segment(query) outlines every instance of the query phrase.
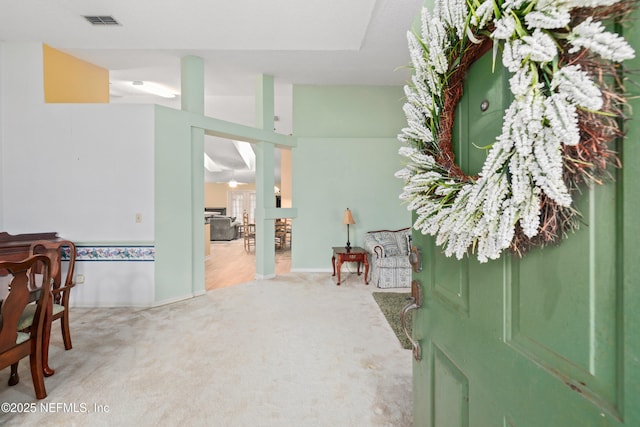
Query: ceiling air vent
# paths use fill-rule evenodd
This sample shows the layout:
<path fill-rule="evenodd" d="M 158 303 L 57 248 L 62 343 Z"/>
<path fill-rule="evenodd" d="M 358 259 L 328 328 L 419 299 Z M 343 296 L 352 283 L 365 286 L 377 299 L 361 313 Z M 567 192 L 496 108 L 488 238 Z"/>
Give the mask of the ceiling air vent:
<path fill-rule="evenodd" d="M 84 16 L 85 19 L 93 25 L 120 25 L 120 23 L 115 20 L 116 19 L 111 16 Z"/>

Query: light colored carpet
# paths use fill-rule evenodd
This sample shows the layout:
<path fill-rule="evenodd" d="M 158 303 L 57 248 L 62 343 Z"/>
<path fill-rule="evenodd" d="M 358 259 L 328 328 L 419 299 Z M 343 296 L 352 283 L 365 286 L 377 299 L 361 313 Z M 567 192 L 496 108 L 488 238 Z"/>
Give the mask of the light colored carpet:
<path fill-rule="evenodd" d="M 95 426 L 172 426 L 176 425 L 229 426 L 324 426 L 411 426 L 412 410 L 411 381 L 411 352 L 403 349 L 371 295 L 375 288 L 363 284 L 362 277 L 346 273 L 339 288 L 328 273 L 291 273 L 271 280 L 257 281 L 211 291 L 201 297 L 152 309 L 73 309 L 71 315 L 73 350 L 64 351 L 58 323 L 54 324 L 49 362 L 57 374 L 45 380 L 49 397 L 41 401 L 35 399 L 27 358 L 20 363 L 21 382 L 15 387 L 7 387 L 9 368 L 0 372 L 0 401 L 3 409 L 19 409 L 20 404 L 26 404 L 30 413 L 0 413 L 0 425 Z"/>

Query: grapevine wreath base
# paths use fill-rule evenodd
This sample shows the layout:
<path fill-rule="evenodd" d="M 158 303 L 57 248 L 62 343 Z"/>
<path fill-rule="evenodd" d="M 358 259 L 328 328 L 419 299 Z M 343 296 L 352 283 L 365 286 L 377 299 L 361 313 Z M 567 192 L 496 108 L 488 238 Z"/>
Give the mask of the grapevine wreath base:
<path fill-rule="evenodd" d="M 414 72 L 411 84 L 405 87 L 407 127 L 400 132 L 399 139 L 404 144 L 399 153 L 407 158 L 407 165 L 395 175 L 406 183 L 401 197 L 416 214 L 415 229 L 434 236 L 447 256 L 455 255 L 459 259 L 469 252 L 474 252 L 480 262 L 498 258 L 505 249 L 521 255 L 531 248 L 556 242 L 579 225 L 580 214 L 572 206 L 572 196 L 582 184 L 600 184 L 611 178 L 610 167 L 621 167 L 618 156 L 610 147 L 620 136 L 625 104 L 621 62 L 634 57 L 634 51 L 622 37 L 606 30 L 601 21 L 623 23 L 635 6 L 634 0 L 436 0 L 433 12 L 423 8 L 420 35 L 408 33 L 409 48 Z M 462 97 L 465 76 L 470 66 L 485 53 L 492 51 L 495 63 L 498 50 L 502 53 L 502 65 L 513 74 L 509 81 L 513 100 L 505 113 L 501 135 L 484 145 L 491 148 L 479 176 L 467 176 L 456 163 L 452 147 L 452 134 L 456 106 Z"/>

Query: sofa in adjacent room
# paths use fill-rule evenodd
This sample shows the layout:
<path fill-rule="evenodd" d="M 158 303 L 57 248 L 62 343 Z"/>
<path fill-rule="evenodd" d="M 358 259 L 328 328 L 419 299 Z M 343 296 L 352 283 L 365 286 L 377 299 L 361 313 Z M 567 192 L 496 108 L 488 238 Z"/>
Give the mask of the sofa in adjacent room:
<path fill-rule="evenodd" d="M 236 218 L 218 215 L 214 215 L 209 218 L 210 228 L 210 240 L 215 241 L 226 240 L 224 241 L 234 240 L 239 237 L 239 230 L 240 222 L 236 222 Z"/>
<path fill-rule="evenodd" d="M 409 259 L 409 238 L 411 234 L 411 228 L 405 228 L 398 230 L 384 230 L 372 231 L 365 234 L 364 239 L 364 244 L 365 248 L 369 253 L 370 267 L 371 271 L 370 276 L 370 282 L 380 288 L 402 288 L 411 286 L 412 274 L 412 269 Z"/>

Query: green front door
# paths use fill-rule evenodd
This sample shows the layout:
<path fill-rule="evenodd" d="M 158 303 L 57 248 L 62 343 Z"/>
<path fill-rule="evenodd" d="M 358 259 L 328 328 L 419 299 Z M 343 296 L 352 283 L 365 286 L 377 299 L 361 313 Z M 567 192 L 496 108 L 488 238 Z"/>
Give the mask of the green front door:
<path fill-rule="evenodd" d="M 534 250 L 522 258 L 505 254 L 498 260 L 481 265 L 473 258 L 460 261 L 444 257 L 432 239 L 414 231 L 413 241 L 423 252 L 424 270 L 414 275 L 423 289 L 423 307 L 416 312 L 414 335 L 421 345 L 422 359 L 414 362 L 414 426 L 453 427 L 507 427 L 640 426 L 640 251 L 635 241 L 640 238 L 639 214 L 640 172 L 639 125 L 631 120 L 623 158 L 624 169 L 613 172 L 617 182 L 587 189 L 574 198 L 575 206 L 583 213 L 584 224 L 578 232 L 569 236 L 558 246 Z M 456 139 L 463 142 L 455 149 L 459 164 L 470 175 L 479 171 L 486 155 L 476 146 L 483 146 L 500 132 L 503 113 L 509 102 L 503 95 L 508 89 L 508 74 L 497 71 L 491 75 L 491 53 L 473 65 L 466 82 L 464 99 L 459 103 L 456 119 Z M 638 51 L 638 41 L 627 35 Z M 488 100 L 488 109 L 480 108 Z"/>

